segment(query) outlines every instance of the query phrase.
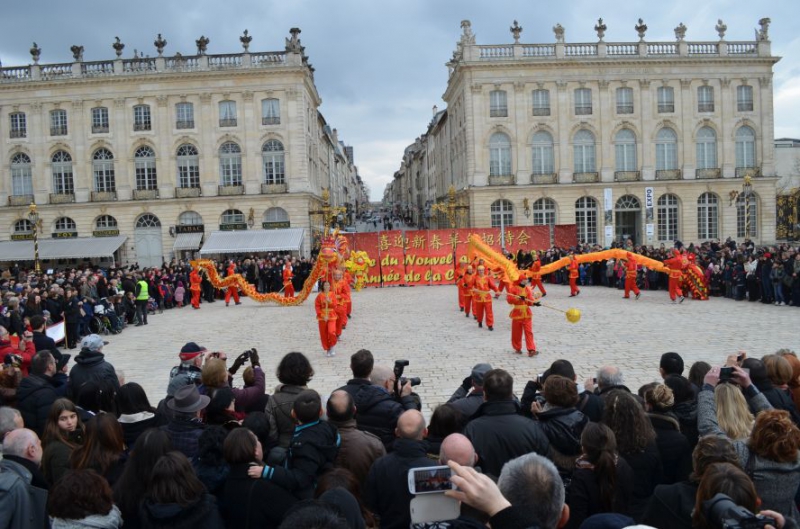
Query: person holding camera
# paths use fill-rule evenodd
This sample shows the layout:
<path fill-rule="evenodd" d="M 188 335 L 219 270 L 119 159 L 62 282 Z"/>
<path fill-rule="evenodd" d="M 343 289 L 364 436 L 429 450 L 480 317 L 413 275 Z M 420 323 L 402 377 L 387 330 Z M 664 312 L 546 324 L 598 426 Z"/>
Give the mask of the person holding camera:
<path fill-rule="evenodd" d="M 402 366 L 396 367 L 394 371 L 384 366 L 374 366 L 370 377 L 372 384 L 361 386 L 355 394 L 354 399 L 358 412 L 356 418 L 358 428 L 378 436 L 384 444 L 387 451 L 391 451 L 395 439 L 394 435 L 398 419 L 402 413 L 408 410 L 416 410 L 420 408 L 417 398 L 412 393 L 412 380 L 402 380 Z"/>
<path fill-rule="evenodd" d="M 19 340 L 18 346 L 14 347 L 11 342 L 11 338 L 8 330 L 4 327 L 0 325 L 0 356 L 5 359 L 8 354 L 16 357 L 12 363 L 17 363 L 22 373 L 23 377 L 28 375 L 28 368 L 36 351 L 32 333 L 28 331 L 24 331 Z"/>
<path fill-rule="evenodd" d="M 481 363 L 474 366 L 470 375 L 463 382 L 446 403 L 449 404 L 460 412 L 465 421 L 470 419 L 484 401 L 484 394 L 483 387 L 485 374 L 492 370 L 492 366 L 487 363 Z"/>
<path fill-rule="evenodd" d="M 253 348 L 240 354 L 234 361 L 233 365 L 228 369 L 229 377 L 229 386 L 233 376 L 243 364 L 249 361 L 251 365 L 245 369 L 242 377 L 245 387 L 241 388 L 232 387 L 232 391 L 235 399 L 235 411 L 248 413 L 252 411 L 263 411 L 266 405 L 265 396 L 265 375 L 260 365 L 260 359 L 256 349 Z"/>

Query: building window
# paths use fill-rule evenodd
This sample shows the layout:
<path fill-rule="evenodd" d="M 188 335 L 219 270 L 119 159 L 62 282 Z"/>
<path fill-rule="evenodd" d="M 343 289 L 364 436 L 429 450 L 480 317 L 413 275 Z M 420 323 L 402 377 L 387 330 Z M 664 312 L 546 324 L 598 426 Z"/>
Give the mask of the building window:
<path fill-rule="evenodd" d="M 10 138 L 25 138 L 27 135 L 26 114 L 21 112 L 14 112 L 9 115 L 10 121 Z"/>
<path fill-rule="evenodd" d="M 491 227 L 495 228 L 511 226 L 514 224 L 513 204 L 508 200 L 502 199 L 493 202 L 490 209 L 491 213 Z"/>
<path fill-rule="evenodd" d="M 490 92 L 490 117 L 508 117 L 507 94 L 504 90 L 495 90 Z"/>
<path fill-rule="evenodd" d="M 697 169 L 714 169 L 718 168 L 717 161 L 717 154 L 716 133 L 711 127 L 702 127 L 697 134 L 696 146 L 697 154 Z"/>
<path fill-rule="evenodd" d="M 736 204 L 737 210 L 737 237 L 741 238 L 748 237 L 758 237 L 757 220 L 757 205 L 758 199 L 756 194 L 751 192 L 747 199 L 743 193 L 739 193 Z M 747 207 L 744 206 L 747 202 Z"/>
<path fill-rule="evenodd" d="M 33 233 L 33 224 L 30 220 L 26 219 L 20 219 L 15 222 L 14 227 L 14 233 L 18 235 L 25 235 Z"/>
<path fill-rule="evenodd" d="M 748 126 L 742 126 L 736 131 L 735 140 L 735 146 L 736 168 L 752 168 L 756 167 L 755 148 L 755 133 L 753 129 Z"/>
<path fill-rule="evenodd" d="M 555 173 L 554 162 L 554 146 L 552 137 L 547 131 L 539 131 L 533 135 L 533 144 L 532 148 L 533 152 L 533 174 L 551 174 Z"/>
<path fill-rule="evenodd" d="M 276 125 L 280 124 L 280 101 L 277 99 L 271 98 L 262 100 L 262 125 Z"/>
<path fill-rule="evenodd" d="M 96 107 L 91 109 L 92 127 L 92 133 L 98 134 L 99 133 L 109 133 L 109 118 L 108 109 L 105 107 Z"/>
<path fill-rule="evenodd" d="M 62 136 L 67 135 L 68 131 L 67 124 L 67 114 L 66 110 L 61 109 L 58 109 L 50 111 L 50 136 Z"/>
<path fill-rule="evenodd" d="M 230 209 L 223 212 L 221 219 L 221 224 L 245 224 L 245 217 L 243 213 L 239 210 L 234 209 Z"/>
<path fill-rule="evenodd" d="M 592 94 L 591 89 L 585 88 L 580 88 L 574 90 L 575 115 L 592 115 Z"/>
<path fill-rule="evenodd" d="M 489 149 L 490 153 L 490 176 L 506 176 L 512 174 L 511 151 L 511 144 L 507 135 L 498 131 L 492 135 L 490 139 Z"/>
<path fill-rule="evenodd" d="M 155 155 L 154 151 L 148 146 L 142 146 L 137 149 L 134 156 L 135 168 L 136 190 L 153 190 L 157 189 L 157 177 Z"/>
<path fill-rule="evenodd" d="M 677 135 L 673 129 L 664 126 L 657 134 L 656 139 L 656 170 L 674 170 L 678 169 L 677 143 Z"/>
<path fill-rule="evenodd" d="M 148 213 L 140 216 L 137 220 L 135 224 L 135 228 L 157 228 L 161 227 L 161 223 L 157 216 Z"/>
<path fill-rule="evenodd" d="M 660 87 L 657 89 L 658 113 L 674 113 L 674 89 L 671 87 Z"/>
<path fill-rule="evenodd" d="M 102 215 L 96 219 L 95 225 L 98 230 L 116 229 L 118 225 L 116 220 L 113 216 L 107 215 Z"/>
<path fill-rule="evenodd" d="M 71 233 L 77 231 L 77 227 L 75 221 L 68 217 L 60 217 L 55 221 L 55 225 L 54 231 L 57 233 Z"/>
<path fill-rule="evenodd" d="M 677 196 L 671 194 L 665 194 L 658 198 L 657 205 L 658 239 L 661 241 L 674 241 L 679 239 L 678 230 L 679 225 L 678 220 L 679 209 Z"/>
<path fill-rule="evenodd" d="M 134 121 L 134 131 L 151 131 L 151 113 L 149 105 L 137 105 L 133 107 Z"/>
<path fill-rule="evenodd" d="M 574 173 L 591 173 L 596 172 L 595 143 L 595 136 L 588 130 L 582 129 L 575 133 L 573 150 L 574 158 Z"/>
<path fill-rule="evenodd" d="M 265 184 L 285 184 L 285 156 L 283 144 L 277 140 L 268 140 L 262 147 L 262 159 L 264 171 L 263 175 Z"/>
<path fill-rule="evenodd" d="M 697 205 L 698 225 L 698 235 L 699 239 L 715 239 L 719 238 L 718 205 L 718 199 L 716 195 L 707 191 L 699 197 Z"/>
<path fill-rule="evenodd" d="M 31 160 L 25 153 L 17 153 L 11 158 L 12 196 L 16 196 L 33 195 Z"/>
<path fill-rule="evenodd" d="M 94 152 L 92 165 L 93 169 L 95 191 L 100 192 L 111 192 L 115 191 L 115 179 L 113 155 L 108 149 L 101 148 Z"/>
<path fill-rule="evenodd" d="M 237 126 L 237 115 L 236 102 L 228 100 L 219 102 L 219 127 L 233 127 Z"/>
<path fill-rule="evenodd" d="M 265 222 L 287 222 L 290 220 L 288 214 L 285 209 L 278 207 L 271 207 L 265 211 L 263 218 Z"/>
<path fill-rule="evenodd" d="M 532 207 L 533 215 L 533 225 L 541 225 L 554 226 L 556 223 L 556 204 L 551 198 L 540 198 L 534 202 Z"/>
<path fill-rule="evenodd" d="M 200 188 L 199 158 L 197 149 L 192 144 L 183 144 L 178 148 L 177 153 L 178 184 L 180 188 Z"/>
<path fill-rule="evenodd" d="M 187 102 L 176 103 L 176 129 L 190 129 L 194 128 L 195 124 L 194 120 L 193 103 Z"/>
<path fill-rule="evenodd" d="M 550 105 L 549 90 L 544 89 L 541 89 L 533 91 L 533 116 L 551 116 Z"/>
<path fill-rule="evenodd" d="M 591 197 L 586 196 L 577 200 L 575 206 L 575 219 L 577 227 L 578 241 L 589 245 L 597 244 L 597 203 L 595 199 Z"/>
<path fill-rule="evenodd" d="M 178 225 L 202 225 L 203 221 L 202 217 L 197 213 L 193 211 L 188 211 L 181 213 L 178 219 Z"/>
<path fill-rule="evenodd" d="M 58 151 L 51 157 L 51 164 L 53 180 L 53 190 L 54 194 L 74 194 L 74 187 L 73 172 L 71 156 L 66 151 Z"/>
<path fill-rule="evenodd" d="M 752 86 L 746 85 L 741 85 L 737 87 L 737 110 L 740 112 L 748 112 L 753 111 L 753 93 Z"/>
<path fill-rule="evenodd" d="M 637 171 L 636 143 L 636 138 L 634 133 L 629 129 L 622 129 L 616 133 L 615 139 L 616 171 L 620 172 Z"/>
<path fill-rule="evenodd" d="M 699 86 L 697 91 L 698 103 L 698 112 L 714 112 L 714 90 L 712 86 Z"/>
<path fill-rule="evenodd" d="M 633 97 L 633 89 L 626 87 L 616 88 L 616 102 L 617 114 L 632 114 L 634 110 Z"/>
<path fill-rule="evenodd" d="M 223 186 L 242 186 L 242 163 L 241 150 L 239 145 L 234 142 L 226 142 L 219 148 L 221 184 Z"/>

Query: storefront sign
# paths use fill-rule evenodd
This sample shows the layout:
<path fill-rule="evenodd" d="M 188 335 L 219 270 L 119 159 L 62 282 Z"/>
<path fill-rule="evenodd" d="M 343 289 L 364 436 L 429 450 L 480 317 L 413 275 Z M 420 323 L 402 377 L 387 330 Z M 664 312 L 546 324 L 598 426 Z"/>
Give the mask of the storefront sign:
<path fill-rule="evenodd" d="M 21 234 L 12 234 L 11 236 L 11 240 L 17 241 L 28 240 L 32 240 L 33 238 L 33 234 L 31 233 L 25 233 Z"/>
<path fill-rule="evenodd" d="M 290 227 L 290 221 L 275 221 L 273 222 L 262 222 L 262 229 L 282 229 Z"/>
<path fill-rule="evenodd" d="M 78 236 L 78 232 L 76 231 L 69 231 L 67 232 L 55 232 L 51 234 L 53 239 L 58 238 L 77 238 Z"/>
<path fill-rule="evenodd" d="M 204 233 L 204 224 L 199 224 L 197 225 L 177 225 L 175 228 L 175 234 L 194 233 Z"/>
<path fill-rule="evenodd" d="M 119 234 L 119 229 L 110 229 L 106 230 L 96 230 L 92 232 L 93 237 L 105 237 L 118 236 Z"/>
<path fill-rule="evenodd" d="M 218 228 L 222 231 L 247 230 L 248 228 L 247 223 L 230 223 L 228 224 L 220 224 Z"/>

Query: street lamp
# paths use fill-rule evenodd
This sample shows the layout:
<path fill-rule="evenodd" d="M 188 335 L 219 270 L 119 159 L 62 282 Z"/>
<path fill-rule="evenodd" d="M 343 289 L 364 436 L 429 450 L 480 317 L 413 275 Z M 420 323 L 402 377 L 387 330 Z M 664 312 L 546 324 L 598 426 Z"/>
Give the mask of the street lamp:
<path fill-rule="evenodd" d="M 33 227 L 34 255 L 34 267 L 36 274 L 40 274 L 41 271 L 39 259 L 38 236 L 38 224 L 40 219 L 35 202 L 32 202 L 29 206 L 28 220 L 32 223 Z"/>

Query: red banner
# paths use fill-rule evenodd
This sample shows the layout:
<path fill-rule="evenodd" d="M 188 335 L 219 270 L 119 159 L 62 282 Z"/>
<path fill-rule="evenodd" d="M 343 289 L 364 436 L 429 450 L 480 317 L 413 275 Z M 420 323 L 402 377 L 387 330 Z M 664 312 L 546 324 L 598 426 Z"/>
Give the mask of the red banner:
<path fill-rule="evenodd" d="M 428 237 L 428 252 L 431 261 L 430 274 L 430 284 L 436 285 L 445 284 L 452 284 L 455 280 L 455 267 L 453 247 L 450 238 L 453 233 L 452 230 L 430 230 Z"/>
<path fill-rule="evenodd" d="M 387 286 L 400 285 L 405 283 L 405 270 L 404 257 L 407 240 L 402 231 L 396 230 L 391 231 L 381 231 L 378 235 L 378 247 L 380 259 L 380 264 L 383 286 Z"/>
<path fill-rule="evenodd" d="M 351 247 L 354 250 L 367 252 L 370 260 L 367 272 L 367 278 L 365 286 L 380 286 L 381 282 L 380 265 L 380 256 L 378 250 L 379 240 L 379 236 L 377 232 L 371 232 L 369 233 L 359 233 L 355 234 L 355 241 Z"/>

